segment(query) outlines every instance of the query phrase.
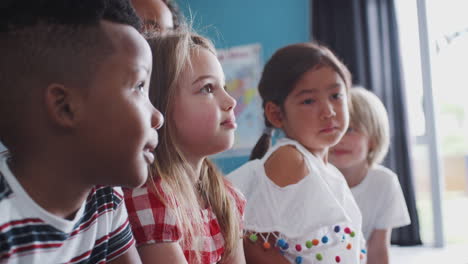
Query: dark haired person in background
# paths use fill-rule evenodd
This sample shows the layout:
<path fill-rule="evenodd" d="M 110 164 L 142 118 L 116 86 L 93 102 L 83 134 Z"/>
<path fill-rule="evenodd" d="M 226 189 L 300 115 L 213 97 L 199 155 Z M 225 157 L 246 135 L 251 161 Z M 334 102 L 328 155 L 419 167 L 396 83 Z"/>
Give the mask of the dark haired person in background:
<path fill-rule="evenodd" d="M 132 3 L 137 13 L 143 20 L 143 24 L 144 30 L 150 30 L 155 29 L 159 31 L 164 32 L 168 30 L 172 30 L 178 28 L 180 24 L 183 17 L 178 8 L 176 4 L 173 0 L 132 0 Z"/>

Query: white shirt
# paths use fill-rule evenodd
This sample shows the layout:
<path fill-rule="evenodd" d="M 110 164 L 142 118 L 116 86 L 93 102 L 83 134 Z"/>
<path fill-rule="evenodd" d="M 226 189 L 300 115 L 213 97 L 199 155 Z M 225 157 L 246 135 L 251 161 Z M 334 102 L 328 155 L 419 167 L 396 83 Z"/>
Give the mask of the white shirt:
<path fill-rule="evenodd" d="M 73 219 L 69 220 L 58 217 L 50 213 L 37 204 L 22 187 L 8 167 L 7 160 L 8 154 L 5 152 L 0 154 L 0 264 L 15 264 L 26 263 L 30 264 L 55 263 L 104 263 L 112 260 L 125 253 L 134 242 L 128 221 L 127 214 L 123 199 L 123 194 L 120 188 L 97 186 L 92 190 Z"/>
<path fill-rule="evenodd" d="M 249 232 L 267 233 L 271 235 L 278 233 L 277 244 L 281 238 L 290 246 L 283 250 L 287 259 L 292 263 L 296 263 L 296 258 L 300 257 L 303 264 L 317 263 L 317 253 L 323 257 L 320 263 L 336 263 L 336 257 L 340 258 L 341 263 L 359 263 L 361 250 L 364 245 L 361 230 L 361 215 L 343 176 L 333 165 L 324 163 L 314 156 L 296 141 L 289 139 L 282 139 L 260 160 L 250 161 L 227 176 L 233 183 L 245 196 L 247 201 L 244 218 L 244 229 Z M 297 183 L 283 187 L 278 186 L 267 177 L 264 168 L 264 163 L 280 146 L 293 145 L 303 156 L 310 173 Z M 305 246 L 315 239 L 321 242 L 317 245 L 309 248 Z M 264 238 L 261 244 L 268 239 Z M 351 236 L 349 231 L 354 231 Z M 297 251 L 297 245 L 301 247 Z"/>
<path fill-rule="evenodd" d="M 396 174 L 387 168 L 377 165 L 369 169 L 368 173 L 361 183 L 351 188 L 351 190 L 360 209 L 363 219 L 362 230 L 367 241 L 369 239 L 374 229 L 389 229 L 404 226 L 410 224 L 410 220 L 407 208 L 401 188 Z"/>

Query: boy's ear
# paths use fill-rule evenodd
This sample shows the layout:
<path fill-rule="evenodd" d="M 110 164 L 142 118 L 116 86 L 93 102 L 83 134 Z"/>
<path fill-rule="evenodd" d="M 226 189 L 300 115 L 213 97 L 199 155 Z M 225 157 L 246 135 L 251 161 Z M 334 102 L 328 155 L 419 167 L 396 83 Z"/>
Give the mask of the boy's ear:
<path fill-rule="evenodd" d="M 268 120 L 274 127 L 278 128 L 282 128 L 283 122 L 283 115 L 280 107 L 274 103 L 270 101 L 265 104 L 264 110 L 265 114 L 265 115 Z"/>
<path fill-rule="evenodd" d="M 71 89 L 61 84 L 54 83 L 48 86 L 45 92 L 45 103 L 48 116 L 51 121 L 56 125 L 60 127 L 67 128 L 71 128 L 75 125 L 77 117 L 77 113 L 78 99 Z"/>

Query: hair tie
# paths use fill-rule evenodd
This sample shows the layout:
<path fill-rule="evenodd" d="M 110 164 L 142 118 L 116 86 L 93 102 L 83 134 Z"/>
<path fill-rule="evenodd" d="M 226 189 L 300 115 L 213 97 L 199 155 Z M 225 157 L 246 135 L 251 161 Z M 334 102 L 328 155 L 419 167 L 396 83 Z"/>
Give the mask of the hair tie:
<path fill-rule="evenodd" d="M 271 127 L 266 126 L 263 131 L 263 134 L 265 134 L 271 137 L 273 135 L 274 129 L 275 128 Z"/>

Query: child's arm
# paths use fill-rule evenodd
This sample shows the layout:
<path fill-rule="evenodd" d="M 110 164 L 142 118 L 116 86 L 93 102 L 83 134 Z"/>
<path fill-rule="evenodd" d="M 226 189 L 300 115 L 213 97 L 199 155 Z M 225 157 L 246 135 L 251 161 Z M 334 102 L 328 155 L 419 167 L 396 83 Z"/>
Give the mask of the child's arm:
<path fill-rule="evenodd" d="M 139 255 L 134 245 L 132 245 L 128 250 L 126 253 L 111 261 L 108 263 L 115 264 L 140 264 L 142 263 Z"/>
<path fill-rule="evenodd" d="M 246 262 L 244 251 L 243 241 L 244 240 L 240 239 L 237 246 L 237 249 L 233 256 L 227 260 L 221 263 L 226 264 L 245 264 Z"/>
<path fill-rule="evenodd" d="M 288 185 L 295 184 L 304 178 L 309 172 L 303 156 L 294 146 L 287 145 L 279 148 L 268 158 L 264 165 L 266 174 L 268 178 L 280 187 L 284 187 Z"/>
<path fill-rule="evenodd" d="M 278 264 L 290 264 L 290 262 L 282 255 L 277 247 L 272 246 L 268 249 L 263 248 L 262 242 L 258 241 L 254 243 L 252 242 L 246 237 L 243 242 L 244 246 L 245 253 L 246 263 L 255 264 L 269 264 L 273 263 Z M 270 237 L 269 242 L 271 246 L 275 244 L 274 240 Z"/>
<path fill-rule="evenodd" d="M 368 242 L 367 259 L 367 264 L 389 264 L 389 250 L 391 229 L 375 229 L 372 233 L 370 238 Z"/>
<path fill-rule="evenodd" d="M 171 242 L 169 243 L 156 243 L 152 244 L 144 245 L 138 248 L 138 252 L 140 255 L 143 264 L 156 263 L 186 264 L 187 264 L 187 260 L 185 258 L 183 251 L 178 242 Z"/>

